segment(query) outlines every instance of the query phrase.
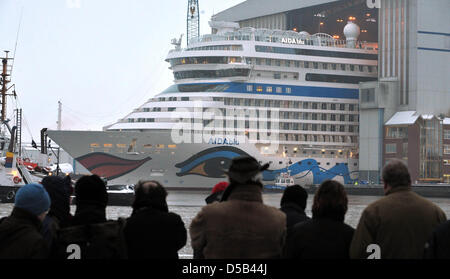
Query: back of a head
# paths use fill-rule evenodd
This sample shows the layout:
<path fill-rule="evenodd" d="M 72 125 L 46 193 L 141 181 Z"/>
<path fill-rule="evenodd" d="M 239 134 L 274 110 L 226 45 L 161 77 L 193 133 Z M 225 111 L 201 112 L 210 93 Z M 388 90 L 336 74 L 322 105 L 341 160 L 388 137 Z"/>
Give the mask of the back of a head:
<path fill-rule="evenodd" d="M 168 213 L 168 206 L 166 200 L 168 194 L 164 187 L 160 183 L 156 181 L 139 181 L 135 188 L 135 199 L 132 206 L 134 211 L 138 210 L 145 207 L 149 207 L 161 210 Z"/>
<path fill-rule="evenodd" d="M 48 177 L 44 177 L 41 183 L 46 190 L 50 196 L 52 200 L 56 199 L 57 198 L 65 198 L 69 199 L 70 198 L 71 190 L 71 181 L 69 175 L 64 178 L 57 176 L 46 176 Z"/>
<path fill-rule="evenodd" d="M 92 175 L 90 176 L 83 176 L 76 182 L 75 186 L 75 190 L 76 202 L 77 206 L 81 204 L 94 204 L 106 207 L 108 202 L 108 195 L 104 181 L 100 177 L 96 175 Z"/>
<path fill-rule="evenodd" d="M 70 215 L 70 196 L 72 191 L 71 180 L 69 176 L 67 176 L 64 178 L 57 176 L 47 176 L 42 180 L 42 184 L 48 193 L 50 197 L 51 201 L 51 206 L 50 210 L 49 215 L 54 215 L 60 219 L 60 221 Z"/>
<path fill-rule="evenodd" d="M 312 209 L 313 219 L 330 219 L 343 222 L 347 211 L 348 206 L 348 202 L 347 195 L 344 188 L 342 184 L 336 181 L 331 180 L 327 180 L 321 184 L 319 188 L 315 194 Z"/>
<path fill-rule="evenodd" d="M 388 162 L 383 169 L 382 176 L 383 182 L 393 188 L 398 187 L 411 187 L 411 178 L 407 167 L 402 161 L 397 159 L 393 159 Z"/>
<path fill-rule="evenodd" d="M 45 212 L 49 210 L 51 203 L 50 198 L 47 192 L 44 187 L 40 184 L 36 183 L 31 183 L 33 184 L 28 184 L 24 186 L 20 187 L 16 194 L 15 199 L 15 207 L 23 209 L 36 216 L 38 216 Z"/>
<path fill-rule="evenodd" d="M 308 195 L 308 194 L 304 188 L 299 185 L 294 185 L 286 188 L 281 199 L 280 204 L 282 206 L 287 203 L 293 203 L 298 205 L 305 210 L 307 201 Z"/>

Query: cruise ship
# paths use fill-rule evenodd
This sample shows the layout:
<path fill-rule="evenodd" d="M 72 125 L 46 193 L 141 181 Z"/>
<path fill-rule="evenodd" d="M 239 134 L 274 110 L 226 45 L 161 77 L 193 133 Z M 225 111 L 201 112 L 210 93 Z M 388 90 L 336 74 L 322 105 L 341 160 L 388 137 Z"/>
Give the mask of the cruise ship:
<path fill-rule="evenodd" d="M 48 136 L 91 172 L 107 179 L 109 184 L 133 184 L 140 180 L 157 180 L 167 187 L 211 187 L 218 182 L 227 179 L 225 173 L 234 157 L 244 155 L 252 156 L 262 163 L 270 163 L 270 168 L 263 173 L 263 181 L 267 184 L 273 183 L 281 174 L 289 173 L 296 183 L 303 185 L 318 184 L 327 179 L 333 179 L 346 184 L 354 184 L 358 179 L 359 82 L 377 81 L 378 53 L 378 44 L 358 41 L 360 27 L 350 20 L 344 29 L 345 39 L 322 33 L 312 34 L 290 30 L 274 30 L 248 27 L 240 28 L 236 22 L 210 21 L 213 33 L 195 38 L 184 48 L 176 41 L 166 59 L 174 76 L 174 83 L 117 122 L 106 127 L 101 131 L 71 131 L 47 130 Z"/>

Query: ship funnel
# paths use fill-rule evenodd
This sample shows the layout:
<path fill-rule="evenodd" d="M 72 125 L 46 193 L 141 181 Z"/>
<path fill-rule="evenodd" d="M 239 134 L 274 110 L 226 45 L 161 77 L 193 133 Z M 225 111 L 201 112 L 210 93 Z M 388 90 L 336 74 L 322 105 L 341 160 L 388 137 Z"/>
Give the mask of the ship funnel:
<path fill-rule="evenodd" d="M 358 25 L 351 21 L 348 21 L 348 24 L 344 27 L 344 31 L 343 31 L 346 38 L 347 46 L 347 47 L 351 48 L 355 48 L 356 46 L 357 41 L 360 34 L 360 28 Z"/>

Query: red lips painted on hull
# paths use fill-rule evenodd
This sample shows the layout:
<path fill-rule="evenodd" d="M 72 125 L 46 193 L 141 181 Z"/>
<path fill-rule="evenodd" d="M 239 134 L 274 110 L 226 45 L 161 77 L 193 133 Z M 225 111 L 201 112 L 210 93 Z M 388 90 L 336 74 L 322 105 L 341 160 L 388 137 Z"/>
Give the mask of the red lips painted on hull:
<path fill-rule="evenodd" d="M 151 157 L 148 157 L 141 160 L 133 160 L 125 159 L 112 155 L 99 152 L 95 152 L 76 158 L 77 161 L 92 173 L 105 178 L 109 180 L 122 176 L 138 168 L 151 159 Z"/>

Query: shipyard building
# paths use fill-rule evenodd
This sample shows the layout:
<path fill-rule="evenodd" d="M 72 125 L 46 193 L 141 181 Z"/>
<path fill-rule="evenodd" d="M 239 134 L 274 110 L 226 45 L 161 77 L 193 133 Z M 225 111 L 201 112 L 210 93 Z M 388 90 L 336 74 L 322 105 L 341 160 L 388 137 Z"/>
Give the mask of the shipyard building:
<path fill-rule="evenodd" d="M 359 167 L 359 180 L 371 183 L 381 183 L 381 167 L 392 158 L 402 159 L 407 163 L 414 183 L 433 182 L 443 182 L 450 183 L 450 86 L 448 80 L 450 76 L 450 18 L 448 14 L 450 7 L 450 0 L 343 0 L 339 1 L 309 0 L 300 1 L 294 0 L 248 0 L 213 16 L 212 22 L 235 22 L 242 28 L 247 27 L 303 32 L 311 34 L 323 33 L 332 35 L 336 39 L 345 39 L 344 28 L 348 21 L 354 22 L 360 29 L 357 42 L 377 42 L 378 58 L 378 81 L 360 82 L 359 107 L 359 145 L 358 149 Z M 214 23 L 212 33 L 216 32 Z"/>

